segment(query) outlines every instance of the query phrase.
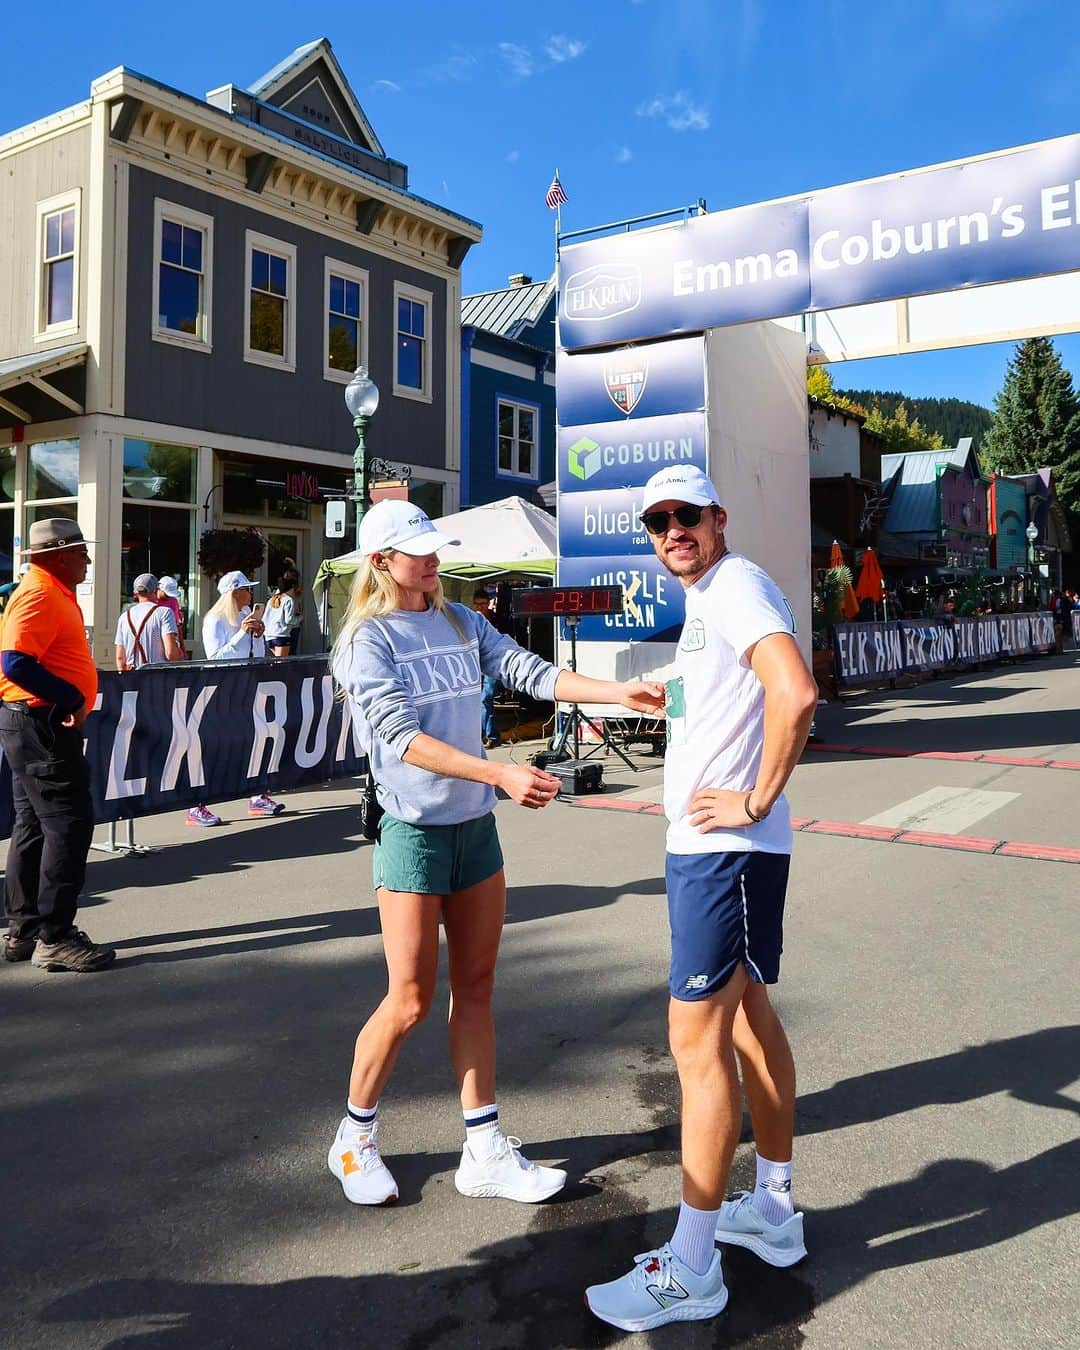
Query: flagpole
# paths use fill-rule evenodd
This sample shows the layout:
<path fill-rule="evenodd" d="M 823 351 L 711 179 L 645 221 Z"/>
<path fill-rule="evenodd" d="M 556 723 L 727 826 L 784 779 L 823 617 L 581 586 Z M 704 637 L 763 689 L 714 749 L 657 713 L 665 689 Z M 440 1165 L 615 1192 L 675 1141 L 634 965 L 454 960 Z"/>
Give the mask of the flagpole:
<path fill-rule="evenodd" d="M 555 260 L 557 265 L 559 255 L 559 238 L 561 231 L 561 202 L 557 202 L 555 216 Z M 559 175 L 559 171 L 557 166 L 555 173 L 555 178 L 558 179 Z"/>

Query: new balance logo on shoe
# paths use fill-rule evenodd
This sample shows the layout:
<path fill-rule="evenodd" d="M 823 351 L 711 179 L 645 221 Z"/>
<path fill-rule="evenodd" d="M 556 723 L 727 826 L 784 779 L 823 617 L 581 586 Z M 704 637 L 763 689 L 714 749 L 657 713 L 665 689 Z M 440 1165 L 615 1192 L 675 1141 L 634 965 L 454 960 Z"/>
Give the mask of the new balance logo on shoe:
<path fill-rule="evenodd" d="M 673 1278 L 669 1273 L 667 1281 L 661 1284 L 648 1280 L 645 1285 L 646 1290 L 661 1307 L 666 1309 L 672 1304 L 689 1298 L 689 1292 Z M 644 1266 L 645 1274 L 654 1275 L 661 1272 L 661 1264 L 655 1258 Z"/>
<path fill-rule="evenodd" d="M 707 974 L 698 974 L 687 978 L 685 986 L 685 990 L 696 990 L 706 988 L 708 983 L 709 978 Z"/>
<path fill-rule="evenodd" d="M 790 1179 L 781 1180 L 770 1178 L 765 1178 L 760 1183 L 763 1189 L 767 1189 L 778 1194 L 786 1194 L 790 1193 L 792 1184 Z"/>

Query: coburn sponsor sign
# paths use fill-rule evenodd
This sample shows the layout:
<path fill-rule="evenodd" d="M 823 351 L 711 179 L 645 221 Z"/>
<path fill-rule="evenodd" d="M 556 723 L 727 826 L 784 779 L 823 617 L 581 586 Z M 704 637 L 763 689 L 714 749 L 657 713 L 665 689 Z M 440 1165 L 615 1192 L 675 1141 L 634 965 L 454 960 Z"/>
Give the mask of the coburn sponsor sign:
<path fill-rule="evenodd" d="M 1051 614 L 1043 613 L 998 615 L 975 618 L 910 620 L 887 622 L 842 624 L 835 628 L 836 677 L 839 685 L 848 686 L 885 679 L 905 672 L 953 669 L 1012 656 L 1042 653 L 1054 646 L 1053 620 Z"/>
<path fill-rule="evenodd" d="M 366 764 L 344 704 L 336 699 L 325 657 L 233 664 L 210 662 L 148 667 L 126 674 L 102 673 L 98 705 L 86 724 L 86 748 L 96 820 L 106 822 L 143 816 L 170 809 L 245 796 L 262 790 L 279 791 L 364 772 Z M 12 805 L 10 769 L 0 764 L 0 838 L 10 834 Z"/>
<path fill-rule="evenodd" d="M 558 394 L 559 579 L 562 585 L 622 585 L 625 593 L 625 612 L 581 620 L 580 640 L 613 642 L 673 640 L 683 616 L 682 592 L 659 566 L 640 520 L 641 487 L 656 470 L 675 464 L 695 464 L 707 470 L 704 340 L 699 336 L 574 356 L 561 355 L 557 368 Z"/>
<path fill-rule="evenodd" d="M 962 163 L 940 166 L 695 218 L 676 224 L 564 246 L 559 260 L 560 344 L 570 350 L 758 320 L 1076 270 L 1080 253 L 1080 136 L 1071 136 Z"/>

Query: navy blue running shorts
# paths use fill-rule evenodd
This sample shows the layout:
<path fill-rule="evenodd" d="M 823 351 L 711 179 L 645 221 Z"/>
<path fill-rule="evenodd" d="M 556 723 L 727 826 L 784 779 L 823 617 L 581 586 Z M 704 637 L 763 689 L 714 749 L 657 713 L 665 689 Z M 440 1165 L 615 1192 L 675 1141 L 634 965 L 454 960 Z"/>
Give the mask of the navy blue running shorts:
<path fill-rule="evenodd" d="M 672 997 L 686 1002 L 709 998 L 726 984 L 741 961 L 753 980 L 768 985 L 778 981 L 782 946 L 783 916 L 790 855 L 753 851 L 666 855 L 666 878 L 672 950 L 669 984 Z"/>

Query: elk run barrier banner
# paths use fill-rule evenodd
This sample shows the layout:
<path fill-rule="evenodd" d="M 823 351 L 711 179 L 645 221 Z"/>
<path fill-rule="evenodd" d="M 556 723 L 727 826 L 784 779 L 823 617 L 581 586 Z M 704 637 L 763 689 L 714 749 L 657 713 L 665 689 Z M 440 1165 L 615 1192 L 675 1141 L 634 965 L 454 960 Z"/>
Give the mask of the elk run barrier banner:
<path fill-rule="evenodd" d="M 1080 256 L 1080 136 L 1074 135 L 959 162 L 686 219 L 682 222 L 562 246 L 559 261 L 559 342 L 567 352 L 753 321 L 1073 271 Z"/>
<path fill-rule="evenodd" d="M 1046 612 L 1026 614 L 1007 614 L 970 618 L 944 618 L 841 624 L 834 629 L 835 670 L 838 687 L 847 687 L 889 679 L 903 673 L 955 669 L 1014 656 L 1042 654 L 1055 646 L 1053 616 Z"/>
<path fill-rule="evenodd" d="M 262 663 L 186 662 L 148 667 L 128 673 L 101 672 L 98 704 L 86 724 L 86 746 L 96 822 L 105 823 L 265 792 L 271 793 L 366 772 L 366 762 L 343 703 L 335 697 L 326 657 L 300 657 Z M 10 836 L 12 820 L 11 776 L 7 763 L 0 764 L 0 837 Z"/>

